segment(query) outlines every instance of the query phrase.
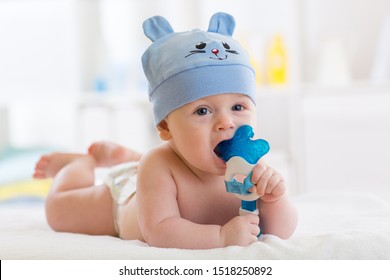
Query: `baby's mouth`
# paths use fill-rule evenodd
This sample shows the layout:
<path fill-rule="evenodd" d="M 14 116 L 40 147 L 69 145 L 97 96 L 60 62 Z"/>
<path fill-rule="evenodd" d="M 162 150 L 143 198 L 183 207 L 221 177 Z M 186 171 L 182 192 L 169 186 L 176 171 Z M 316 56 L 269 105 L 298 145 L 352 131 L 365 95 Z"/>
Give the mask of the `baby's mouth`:
<path fill-rule="evenodd" d="M 225 161 L 224 158 L 223 152 L 222 148 L 223 148 L 221 144 L 228 140 L 227 138 L 227 140 L 223 140 L 217 144 L 213 151 L 214 151 L 214 152 L 218 158 L 219 158 L 224 161 Z"/>
<path fill-rule="evenodd" d="M 219 144 L 218 144 L 213 151 L 214 151 L 214 152 L 217 156 L 218 157 L 222 159 L 222 153 L 219 148 Z"/>

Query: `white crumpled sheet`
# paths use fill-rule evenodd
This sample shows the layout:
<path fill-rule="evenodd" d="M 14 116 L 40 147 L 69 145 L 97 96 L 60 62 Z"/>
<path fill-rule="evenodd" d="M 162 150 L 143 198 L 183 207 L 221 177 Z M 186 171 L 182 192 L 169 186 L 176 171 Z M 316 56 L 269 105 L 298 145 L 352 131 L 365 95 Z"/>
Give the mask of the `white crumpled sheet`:
<path fill-rule="evenodd" d="M 219 249 L 199 250 L 167 249 L 156 248 L 139 241 L 128 241 L 108 236 L 93 236 L 78 234 L 53 232 L 47 225 L 42 204 L 11 205 L 0 205 L 0 259 L 141 259 L 288 259 L 390 259 L 390 193 L 377 195 L 358 192 L 324 192 L 301 195 L 293 198 L 299 212 L 299 223 L 296 233 L 288 240 L 282 240 L 272 235 L 262 235 L 258 241 L 246 247 L 233 246 Z"/>

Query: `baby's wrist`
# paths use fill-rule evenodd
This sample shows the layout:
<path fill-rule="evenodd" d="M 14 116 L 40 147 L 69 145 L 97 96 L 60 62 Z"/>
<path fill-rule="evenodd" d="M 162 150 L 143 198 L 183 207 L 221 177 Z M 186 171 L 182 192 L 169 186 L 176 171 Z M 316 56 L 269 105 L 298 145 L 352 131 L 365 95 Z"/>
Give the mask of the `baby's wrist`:
<path fill-rule="evenodd" d="M 268 203 L 272 203 L 278 201 L 284 197 L 286 195 L 284 194 L 277 196 L 275 196 L 271 194 L 265 195 L 258 198 L 262 201 L 260 202 Z"/>

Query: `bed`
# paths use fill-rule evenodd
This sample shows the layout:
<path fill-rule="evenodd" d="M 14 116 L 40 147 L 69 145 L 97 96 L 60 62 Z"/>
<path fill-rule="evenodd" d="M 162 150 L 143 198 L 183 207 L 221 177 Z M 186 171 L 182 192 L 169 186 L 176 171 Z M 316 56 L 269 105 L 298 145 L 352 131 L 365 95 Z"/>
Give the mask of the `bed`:
<path fill-rule="evenodd" d="M 165 249 L 151 247 L 141 241 L 127 241 L 108 236 L 90 236 L 81 234 L 63 233 L 54 232 L 48 226 L 45 219 L 43 202 L 38 200 L 28 202 L 0 203 L 0 259 L 14 259 L 18 260 L 29 259 L 130 259 L 144 260 L 149 259 L 203 259 L 295 259 L 299 260 L 310 259 L 390 259 L 390 193 L 372 194 L 360 192 L 344 191 L 336 192 L 318 192 L 299 195 L 293 197 L 299 212 L 300 221 L 296 232 L 289 240 L 283 240 L 271 235 L 262 235 L 258 241 L 246 247 L 233 246 L 219 249 L 201 250 Z"/>

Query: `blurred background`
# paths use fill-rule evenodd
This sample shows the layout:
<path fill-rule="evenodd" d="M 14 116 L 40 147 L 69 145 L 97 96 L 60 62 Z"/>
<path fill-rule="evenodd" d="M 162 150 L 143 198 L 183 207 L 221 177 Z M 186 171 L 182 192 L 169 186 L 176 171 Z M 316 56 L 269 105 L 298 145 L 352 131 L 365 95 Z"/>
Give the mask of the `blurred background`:
<path fill-rule="evenodd" d="M 175 31 L 184 31 L 196 28 L 206 30 L 212 13 L 223 11 L 232 14 L 236 20 L 235 37 L 248 49 L 253 65 L 257 71 L 259 124 L 257 136 L 268 140 L 272 148 L 266 160 L 287 177 L 293 194 L 323 190 L 352 189 L 362 191 L 378 191 L 390 187 L 390 31 L 390 1 L 386 0 L 239 0 L 13 0 L 0 0 L 0 201 L 20 195 L 41 196 L 47 191 L 30 179 L 34 164 L 40 154 L 55 150 L 84 152 L 92 141 L 111 140 L 141 151 L 146 151 L 159 143 L 154 130 L 151 111 L 147 96 L 147 84 L 143 74 L 140 57 L 151 42 L 143 35 L 142 24 L 146 18 L 159 14 L 168 19 Z"/>

